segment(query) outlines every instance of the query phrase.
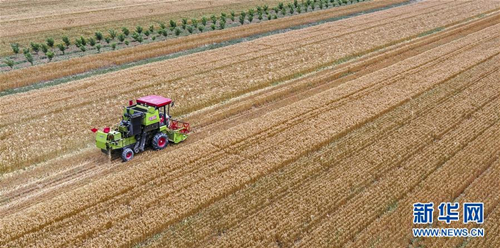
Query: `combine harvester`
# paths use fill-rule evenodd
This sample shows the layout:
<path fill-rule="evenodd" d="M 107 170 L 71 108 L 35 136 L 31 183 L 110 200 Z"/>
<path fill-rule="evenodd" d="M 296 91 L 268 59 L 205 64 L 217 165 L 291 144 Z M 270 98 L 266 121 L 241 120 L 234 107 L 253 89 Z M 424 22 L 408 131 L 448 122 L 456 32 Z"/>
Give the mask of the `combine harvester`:
<path fill-rule="evenodd" d="M 138 98 L 135 105 L 131 99 L 128 107 L 124 108 L 122 120 L 119 124 L 117 128 L 112 131 L 107 127 L 100 131 L 95 128 L 91 129 L 96 134 L 96 146 L 99 148 L 111 158 L 111 152 L 121 153 L 121 157 L 124 162 L 131 160 L 135 154 L 144 151 L 146 145 L 150 144 L 154 150 L 161 150 L 168 146 L 168 142 L 178 143 L 184 141 L 188 136 L 190 132 L 190 128 L 188 123 L 175 120 L 169 115 L 170 108 L 174 106 L 174 102 L 170 99 L 161 96 L 152 95 Z"/>

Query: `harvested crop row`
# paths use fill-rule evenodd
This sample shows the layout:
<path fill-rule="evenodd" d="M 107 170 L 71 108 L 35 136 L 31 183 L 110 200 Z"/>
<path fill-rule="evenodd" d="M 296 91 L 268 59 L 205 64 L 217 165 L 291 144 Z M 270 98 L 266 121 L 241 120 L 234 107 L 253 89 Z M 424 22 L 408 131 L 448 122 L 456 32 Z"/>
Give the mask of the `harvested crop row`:
<path fill-rule="evenodd" d="M 497 179 L 500 178 L 500 154 L 498 158 L 489 168 L 479 175 L 475 174 L 476 178 L 474 180 L 463 192 L 460 196 L 455 199 L 458 202 L 484 202 L 484 217 L 487 223 L 489 222 L 488 217 L 497 206 L 499 206 L 500 196 L 496 193 L 500 191 L 500 181 Z M 439 240 L 424 239 L 417 242 L 428 247 L 459 247 L 466 239 L 458 238 L 456 239 L 447 239 Z M 473 223 L 465 224 L 462 222 L 454 222 L 444 225 L 439 222 L 434 226 L 439 227 L 462 228 L 477 228 L 482 226 Z M 491 231 L 487 229 L 486 235 Z"/>
<path fill-rule="evenodd" d="M 496 97 L 500 92 L 499 88 L 494 92 L 473 92 L 481 87 L 475 84 L 472 88 L 454 97 L 441 106 L 444 108 L 435 108 L 421 118 L 416 119 L 392 134 L 383 138 L 346 160 L 339 161 L 333 157 L 329 160 L 324 161 L 324 165 L 329 167 L 312 181 L 299 186 L 294 190 L 290 190 L 287 196 L 262 210 L 249 220 L 241 222 L 237 229 L 229 231 L 220 239 L 221 243 L 214 243 L 214 246 L 228 245 L 227 240 L 238 246 L 254 242 L 260 236 L 258 246 L 268 246 L 277 240 L 283 245 L 288 246 L 301 239 L 299 235 L 320 222 L 329 214 L 328 219 L 337 220 L 336 226 L 348 225 L 338 229 L 344 230 L 346 234 L 354 234 L 355 230 L 364 228 L 363 221 L 367 221 L 373 216 L 366 211 L 360 211 L 359 214 L 365 214 L 365 218 L 355 218 L 357 223 L 337 217 L 338 210 L 334 213 L 330 212 L 336 208 L 352 210 L 353 202 L 360 201 L 364 197 L 353 195 L 366 188 L 369 193 L 372 188 L 368 186 L 374 181 L 378 181 L 373 189 L 379 190 L 381 181 L 397 179 L 392 173 L 400 173 L 401 169 L 394 169 L 400 164 L 422 148 L 433 142 L 433 136 L 445 134 L 466 118 L 459 113 L 473 113 L 481 103 L 491 101 L 491 96 Z M 267 235 L 263 238 L 261 233 L 256 233 L 249 230 L 253 226 L 259 226 Z M 344 232 L 336 232 L 338 240 L 332 240 L 333 244 L 342 244 L 341 236 Z M 369 208 L 376 205 L 384 208 L 385 204 L 362 204 L 357 206 Z M 379 200 L 383 200 L 380 193 L 372 194 L 361 192 Z M 476 125 L 475 121 L 469 121 L 469 125 L 464 130 L 470 129 L 470 125 Z M 397 182 L 408 183 L 410 179 L 402 179 Z M 448 142 L 455 144 L 456 136 Z M 454 134 L 463 134 L 463 128 L 457 128 L 461 131 Z M 498 120 L 490 116 L 490 122 Z M 354 216 L 357 214 L 343 215 L 338 216 Z M 487 113 L 493 112 L 491 107 Z M 488 86 L 483 82 L 481 86 Z M 489 86 L 493 83 L 488 80 Z M 467 94 L 471 96 L 464 99 Z"/>
<path fill-rule="evenodd" d="M 487 168 L 491 166 L 493 161 L 498 157 L 498 139 L 496 139 L 500 134 L 500 126 L 498 122 L 471 142 L 468 145 L 465 141 L 460 144 L 466 148 L 455 154 L 451 154 L 447 161 L 437 168 L 435 172 L 424 178 L 422 182 L 405 195 L 404 198 L 398 201 L 398 206 L 411 206 L 415 201 L 422 200 L 433 202 L 440 202 L 451 201 L 462 192 L 460 191 L 465 187 L 479 174 Z M 408 219 L 408 213 L 411 217 L 411 208 L 405 207 L 401 207 L 392 212 L 387 212 L 374 222 L 358 236 L 356 238 L 355 242 L 350 243 L 350 247 L 355 247 L 360 244 L 363 239 L 378 246 L 382 247 L 398 245 L 408 245 L 408 241 L 411 234 L 412 223 Z M 384 225 L 389 217 L 393 223 Z M 390 231 L 396 236 L 392 237 L 386 236 Z M 377 239 L 383 239 L 385 243 L 377 243 Z M 446 160 L 446 154 L 441 154 L 441 159 Z M 311 232 L 311 239 L 317 242 L 320 241 L 313 237 Z M 444 178 L 448 178 L 447 183 L 443 185 Z M 421 161 L 425 162 L 426 158 L 422 156 Z M 455 173 L 449 173 L 452 168 L 458 169 L 452 171 Z M 493 112 L 498 118 L 498 112 Z M 375 232 L 374 228 L 381 229 Z M 371 237 L 365 236 L 370 233 Z M 495 110 L 498 111 L 498 104 Z"/>
<path fill-rule="evenodd" d="M 51 80 L 62 77 L 85 72 L 95 69 L 108 67 L 173 53 L 209 44 L 221 42 L 273 31 L 326 19 L 342 16 L 403 2 L 405 0 L 386 0 L 384 1 L 376 1 L 347 6 L 308 13 L 299 16 L 284 18 L 252 25 L 242 26 L 224 30 L 193 35 L 186 37 L 123 49 L 118 51 L 108 52 L 103 54 L 91 55 L 81 58 L 74 58 L 67 61 L 63 61 L 17 70 L 0 75 L 0 82 L 3 82 L 2 77 L 6 81 L 0 84 L 0 91 L 4 90 L 29 85 L 41 81 Z"/>
<path fill-rule="evenodd" d="M 203 74 L 177 80 L 167 86 L 163 80 L 168 80 L 168 75 L 159 74 L 162 79 L 146 80 L 134 84 L 135 90 L 128 88 L 119 91 L 120 79 L 115 78 L 123 73 L 112 73 L 113 78 L 109 77 L 103 79 L 110 82 L 108 87 L 117 87 L 114 91 L 94 89 L 101 79 L 84 80 L 67 87 L 57 87 L 51 92 L 58 96 L 56 92 L 84 86 L 86 88 L 66 93 L 64 105 L 59 100 L 56 111 L 51 118 L 41 121 L 37 118 L 33 118 L 27 121 L 15 131 L 7 127 L 3 131 L 8 134 L 4 144 L 7 145 L 12 140 L 17 140 L 22 133 L 27 133 L 35 127 L 48 131 L 37 133 L 32 146 L 9 152 L 13 157 L 1 159 L 7 161 L 17 161 L 18 164 L 9 164 L 10 168 L 31 163 L 55 156 L 66 151 L 71 150 L 88 142 L 84 137 L 89 137 L 84 130 L 92 126 L 102 126 L 98 123 L 117 121 L 112 111 L 105 111 L 106 107 L 111 110 L 113 106 L 118 106 L 126 99 L 134 98 L 131 93 L 131 89 L 136 94 L 147 94 L 160 91 L 175 91 L 173 98 L 180 99 L 184 102 L 197 102 L 199 106 L 189 106 L 199 108 L 211 104 L 217 99 L 224 98 L 237 92 L 236 84 L 240 85 L 240 81 L 246 81 L 249 76 L 240 72 L 243 70 L 257 76 L 250 81 L 249 88 L 265 86 L 277 79 L 278 75 L 269 77 L 268 75 L 257 73 L 252 68 L 257 66 L 266 72 L 270 68 L 276 68 L 275 73 L 278 72 L 284 75 L 290 75 L 289 63 L 294 62 L 286 54 L 282 54 L 278 57 L 269 56 L 267 66 L 259 65 L 258 61 L 249 61 L 243 66 L 222 67 Z M 324 47 L 319 44 L 315 44 L 308 54 L 305 49 L 301 54 L 308 59 L 299 64 L 314 68 L 314 63 L 324 63 L 324 61 L 313 59 L 335 55 L 335 57 L 329 57 L 328 64 L 345 55 L 346 51 L 326 50 L 330 55 L 312 56 L 311 52 L 324 53 Z M 51 119 L 58 119 L 61 126 L 72 126 L 71 130 L 55 134 L 49 131 L 53 125 Z M 384 33 L 388 33 L 388 36 L 380 37 L 382 44 L 392 37 L 405 36 L 394 30 L 385 29 Z M 124 72 L 131 81 L 143 78 L 151 78 L 150 70 L 142 69 L 146 75 L 134 76 L 127 74 L 128 69 Z M 70 94 L 86 94 L 88 100 L 82 102 L 79 98 L 72 98 Z M 81 113 L 69 119 L 66 112 L 57 112 L 57 109 Z M 342 40 L 349 40 L 356 39 L 356 36 L 342 36 L 341 40 L 335 41 L 336 44 L 343 44 Z M 70 142 L 68 136 L 71 132 L 73 137 L 82 137 L 79 143 Z M 47 115 L 48 108 L 40 112 L 36 108 L 31 112 L 40 116 Z M 446 15 L 437 15 L 436 19 L 443 18 L 441 21 L 447 22 L 452 20 Z M 45 147 L 51 153 L 33 153 L 34 150 L 40 151 L 41 146 Z M 405 23 L 399 24 L 386 24 L 396 29 L 402 29 Z M 417 32 L 429 28 L 421 25 L 409 32 Z M 227 93 L 221 94 L 220 87 L 215 88 L 214 81 L 224 86 L 222 90 Z M 96 113 L 94 112 L 110 113 L 104 116 L 99 116 L 83 113 Z M 48 138 L 54 140 L 52 147 L 46 147 Z M 419 18 L 432 20 L 432 16 L 423 15 Z M 108 101 L 96 103 L 102 97 L 107 97 Z M 358 51 L 367 50 L 366 45 L 362 44 Z M 462 7 L 456 11 L 462 11 L 465 17 L 472 13 L 465 13 Z M 439 25 L 439 22 L 434 22 L 427 25 Z M 46 104 L 38 102 L 38 106 L 46 106 Z M 375 40 L 367 40 L 367 45 Z M 148 86 L 141 91 L 142 85 Z M 27 132 L 21 132 L 20 128 L 25 129 Z M 158 63 L 159 68 L 165 63 Z M 41 97 L 45 94 L 35 94 Z M 456 19 L 460 19 L 460 15 L 457 15 Z M 227 75 L 222 79 L 220 75 Z M 71 106 L 78 107 L 71 110 Z M 179 62 L 173 59 L 172 63 Z M 269 54 L 263 52 L 263 56 Z M 214 85 L 208 89 L 208 85 Z M 87 89 L 93 89 L 93 93 Z M 280 70 L 276 69 L 279 64 Z M 192 82 L 197 82 L 194 86 Z M 34 98 L 33 103 L 37 102 Z"/>
<path fill-rule="evenodd" d="M 319 152 L 309 156 L 303 157 L 297 162 L 290 165 L 281 170 L 256 181 L 252 186 L 248 187 L 232 196 L 226 198 L 195 215 L 192 216 L 165 230 L 165 234 L 161 236 L 160 240 L 156 237 L 153 245 L 160 247 L 180 247 L 198 245 L 202 245 L 201 241 L 207 243 L 211 236 L 222 235 L 216 231 L 225 232 L 224 236 L 231 234 L 233 226 L 249 226 L 245 222 L 245 218 L 249 217 L 254 218 L 253 213 L 266 206 L 281 199 L 285 195 L 292 191 L 303 187 L 304 180 L 314 180 L 317 173 L 322 173 L 329 167 L 335 166 L 333 161 L 339 161 L 354 154 L 358 153 L 369 144 L 383 138 L 382 134 L 387 134 L 388 129 L 394 130 L 396 125 L 405 125 L 408 118 L 415 118 L 430 108 L 440 108 L 439 102 L 448 97 L 450 93 L 455 94 L 457 90 L 461 91 L 465 85 L 476 81 L 475 73 L 485 68 L 478 68 L 473 71 L 465 73 L 462 77 L 470 80 L 453 80 L 426 94 L 375 120 L 368 126 L 357 129 L 324 148 Z"/>
<path fill-rule="evenodd" d="M 62 196 L 57 198 L 67 198 L 66 200 L 61 199 L 61 203 L 73 202 L 73 204 L 60 204 L 56 201 L 52 202 L 50 206 L 52 210 L 57 209 L 60 211 L 52 211 L 42 216 L 47 221 L 54 218 L 50 216 L 56 214 L 64 216 L 67 210 L 63 210 L 69 208 L 78 210 L 79 208 L 89 204 L 93 205 L 93 202 L 100 199 L 109 199 L 109 196 L 113 196 L 114 192 L 127 192 L 130 188 L 127 184 L 135 185 L 138 183 L 142 184 L 147 187 L 138 188 L 134 188 L 138 193 L 138 199 L 142 202 L 143 206 L 148 206 L 144 209 L 137 205 L 135 209 L 141 209 L 146 210 L 143 217 L 147 219 L 146 214 L 149 216 L 156 213 L 156 216 L 162 216 L 165 218 L 155 218 L 158 220 L 161 219 L 166 220 L 177 217 L 174 216 L 182 215 L 184 211 L 190 211 L 184 207 L 192 205 L 195 206 L 210 199 L 236 186 L 241 185 L 241 180 L 246 181 L 252 178 L 257 177 L 275 166 L 280 164 L 286 157 L 274 157 L 277 161 L 273 162 L 268 160 L 271 164 L 258 164 L 250 162 L 245 162 L 245 164 L 233 168 L 222 173 L 215 173 L 215 178 L 208 178 L 204 176 L 206 183 L 213 183 L 220 182 L 222 177 L 226 178 L 225 180 L 229 184 L 224 185 L 225 189 L 221 188 L 212 193 L 207 194 L 206 189 L 210 188 L 215 189 L 214 185 L 199 185 L 203 187 L 203 189 L 198 187 L 184 188 L 183 191 L 190 189 L 190 191 L 174 195 L 175 199 L 170 203 L 172 208 L 169 205 L 155 206 L 153 210 L 149 204 L 150 200 L 141 199 L 142 194 L 148 195 L 151 190 L 164 186 L 161 182 L 156 180 L 152 181 L 150 171 L 157 171 L 157 175 L 153 176 L 156 177 L 166 175 L 162 173 L 168 173 L 174 171 L 172 165 L 165 167 L 162 162 L 162 156 L 158 156 L 158 158 L 153 159 L 150 164 L 141 166 L 140 168 L 134 168 L 135 172 L 131 174 L 123 173 L 116 175 L 112 175 L 113 179 L 107 180 L 101 184 L 93 184 L 73 192 L 76 194 Z M 380 95 L 374 95 L 370 97 L 365 97 L 365 103 L 361 104 L 353 102 L 342 108 L 349 109 L 363 109 L 363 111 L 369 110 L 373 108 L 382 109 L 391 106 L 391 102 L 397 101 L 398 97 L 403 97 L 405 100 L 408 96 L 408 92 L 411 88 L 409 89 L 399 89 L 393 95 L 396 97 L 388 102 L 383 97 L 389 95 L 384 91 L 376 91 Z M 237 142 L 241 139 L 237 137 L 245 138 L 237 134 L 234 139 L 229 136 L 235 131 L 239 131 L 236 134 L 244 133 L 256 126 L 255 124 L 270 124 L 267 126 L 277 126 L 272 123 L 275 122 L 280 123 L 282 113 L 275 113 L 275 111 L 258 120 L 247 123 L 245 125 L 239 126 L 237 130 L 229 130 L 226 136 L 223 132 L 221 137 L 230 137 L 222 144 L 218 142 L 211 144 L 213 144 L 231 149 L 230 144 Z M 347 120 L 353 124 L 331 123 L 331 116 L 332 113 L 327 112 L 317 117 L 318 122 L 315 125 L 321 126 L 318 130 L 329 129 L 315 135 L 321 137 L 312 137 L 312 140 L 306 140 L 303 142 L 310 142 L 325 139 L 325 138 L 330 139 L 334 138 L 330 132 L 338 132 L 339 128 L 346 125 L 352 125 L 356 123 L 356 119 Z M 487 46 L 491 47 L 489 43 L 484 41 L 483 45 L 478 48 L 471 51 L 466 51 L 460 56 L 456 56 L 455 60 L 461 61 L 463 56 L 468 56 L 472 58 L 468 60 L 466 64 L 461 65 L 452 69 L 457 64 L 451 63 L 442 70 L 446 71 L 445 75 L 465 67 L 476 60 L 481 58 L 482 54 L 492 52 L 493 48 L 486 49 L 482 46 Z M 302 102 L 296 103 L 291 106 L 284 109 L 285 112 L 297 111 L 298 114 L 310 112 L 311 107 L 317 108 L 319 106 L 323 106 L 326 104 L 320 100 L 323 99 L 331 99 L 333 98 L 326 93 L 338 95 L 343 93 L 336 90 L 321 94 L 322 96 L 304 103 Z M 34 218 L 25 220 L 19 223 L 19 218 L 26 219 L 22 216 L 31 215 L 31 214 L 23 214 L 19 213 L 11 217 L 16 219 L 16 225 L 26 225 L 36 231 L 37 222 L 44 219 L 41 219 Z M 185 170 L 191 170 L 192 167 L 197 169 L 196 173 L 202 175 L 209 175 L 214 173 L 206 173 L 211 170 L 202 162 L 199 164 L 189 164 L 184 166 Z M 194 148 L 199 151 L 199 155 L 202 156 L 207 153 L 202 151 L 212 150 L 214 146 L 209 146 L 206 144 L 201 144 L 198 142 L 189 148 Z M 171 153 L 179 154 L 173 157 L 180 158 L 180 161 L 193 161 L 194 157 L 188 158 L 186 154 L 191 154 L 181 152 L 185 149 L 179 149 Z M 275 150 L 276 154 L 285 154 L 290 152 L 290 149 L 287 144 L 279 143 Z M 185 187 L 181 184 L 185 184 L 194 179 L 189 177 L 186 178 L 175 178 L 180 182 L 172 182 L 173 189 L 180 187 Z M 294 131 L 303 130 L 308 123 L 300 123 L 298 127 L 289 130 L 284 134 L 280 134 L 277 138 L 286 138 L 288 132 L 295 133 Z M 38 215 L 43 212 L 43 203 L 28 210 L 33 214 Z M 129 231 L 137 230 L 137 228 L 143 227 L 138 223 L 132 223 L 131 221 L 123 224 L 131 225 Z M 413 90 L 420 91 L 431 85 L 422 84 L 413 85 L 412 84 Z M 68 227 L 63 229 L 60 235 L 65 235 L 65 231 L 72 232 L 75 234 L 79 232 L 79 230 L 71 230 L 73 229 Z M 110 229 L 108 233 L 111 235 L 118 230 L 126 230 L 117 226 L 116 229 Z M 260 155 L 254 159 L 258 160 L 262 155 L 266 158 L 273 158 L 273 156 L 268 153 Z M 356 114 L 360 111 L 355 110 L 353 115 L 357 118 L 366 118 L 366 116 Z M 119 235 L 116 233 L 116 238 L 114 242 L 119 242 L 117 241 L 127 233 L 123 233 Z M 105 210 L 107 208 L 109 213 L 110 204 L 106 204 L 98 208 Z M 138 237 L 139 233 L 129 233 L 130 237 Z M 157 182 L 161 185 L 152 186 L 154 185 L 148 186 L 149 182 L 153 183 Z M 352 92 L 352 89 L 345 85 L 344 90 Z M 254 133 L 248 133 L 246 137 L 255 137 Z M 315 147 L 302 143 L 301 146 L 314 148 Z M 412 66 L 415 61 L 407 62 L 408 66 Z M 183 203 L 176 200 L 177 198 L 181 198 L 185 200 Z M 406 82 L 398 82 L 399 86 L 404 86 Z M 149 224 L 159 225 L 158 221 L 154 221 Z M 375 114 L 378 113 L 374 109 L 369 112 Z M 367 103 L 370 101 L 374 101 L 381 104 Z M 237 177 L 247 174 L 251 177 Z M 117 209 L 116 215 L 122 211 L 122 209 Z M 295 156 L 301 154 L 290 154 L 287 156 Z M 366 78 L 366 80 L 372 81 L 373 77 L 369 78 Z M 338 109 L 339 113 L 348 113 Z M 134 200 L 134 204 L 141 204 L 141 203 Z M 126 179 L 120 177 L 131 177 L 129 176 L 135 177 Z M 85 215 L 87 216 L 95 216 L 93 214 L 88 215 L 90 212 Z M 59 240 L 67 240 L 70 236 Z M 259 161 L 266 161 L 261 157 Z M 439 81 L 440 76 L 437 78 L 435 82 Z M 259 169 L 257 166 L 266 166 Z M 99 199 L 95 199 L 94 196 L 99 196 Z M 393 75 L 385 75 L 388 77 L 393 77 Z M 268 144 L 273 142 L 265 140 Z M 97 228 L 97 226 L 92 224 L 93 228 Z M 385 80 L 385 78 L 381 78 L 381 82 Z M 253 132 L 261 132 L 260 130 L 256 130 Z M 173 165 L 177 163 L 172 160 Z M 394 73 L 398 74 L 398 70 Z M 98 189 L 98 193 L 94 191 Z M 72 197 L 76 197 L 72 201 Z M 178 204 L 182 204 L 183 208 Z M 114 219 L 110 215 L 109 218 Z M 230 164 L 231 161 L 226 161 Z M 147 184 L 140 183 L 142 182 L 147 183 Z M 152 228 L 156 229 L 153 225 Z M 166 152 L 164 156 L 168 154 Z M 91 196 L 93 198 L 87 198 Z M 23 230 L 24 228 L 18 229 Z M 326 101 L 331 102 L 331 100 Z M 268 117 L 273 116 L 273 118 Z M 322 123 L 325 125 L 320 125 Z M 480 42 L 481 40 L 476 41 Z M 115 205 L 119 206 L 120 204 Z"/>
<path fill-rule="evenodd" d="M 456 136 L 443 135 L 442 139 L 432 144 L 428 147 L 423 148 L 421 153 L 417 153 L 416 156 L 409 161 L 404 163 L 396 170 L 388 173 L 388 175 L 378 179 L 374 187 L 367 190 L 340 208 L 331 213 L 326 220 L 321 220 L 322 224 L 303 239 L 303 245 L 317 245 L 321 244 L 325 245 L 327 241 L 342 244 L 354 237 L 356 233 L 364 229 L 366 225 L 372 222 L 381 214 L 392 211 L 391 207 L 399 203 L 397 200 L 416 185 L 423 178 L 427 178 L 427 173 L 431 173 L 449 158 L 443 156 L 443 154 L 448 154 L 452 155 L 461 150 L 467 143 L 475 138 L 475 135 L 481 134 L 483 130 L 496 121 L 498 121 L 498 116 L 494 113 L 497 110 L 491 102 L 489 108 L 490 112 L 488 117 L 479 124 L 466 120 L 467 125 L 465 129 L 459 126 L 451 132 Z M 489 152 L 496 153 L 495 149 L 491 149 L 480 153 L 483 158 L 490 158 Z M 479 170 L 481 164 L 475 163 L 476 167 L 469 166 L 471 170 Z M 401 226 L 390 226 L 392 230 L 401 228 Z M 456 182 L 468 184 L 468 180 Z M 336 237 L 334 237 L 331 230 L 335 230 Z M 360 215 L 364 215 L 364 218 L 359 218 Z M 476 125 L 480 127 L 473 127 L 470 125 Z M 442 179 L 438 182 L 442 185 Z M 357 205 L 357 209 L 352 207 Z"/>

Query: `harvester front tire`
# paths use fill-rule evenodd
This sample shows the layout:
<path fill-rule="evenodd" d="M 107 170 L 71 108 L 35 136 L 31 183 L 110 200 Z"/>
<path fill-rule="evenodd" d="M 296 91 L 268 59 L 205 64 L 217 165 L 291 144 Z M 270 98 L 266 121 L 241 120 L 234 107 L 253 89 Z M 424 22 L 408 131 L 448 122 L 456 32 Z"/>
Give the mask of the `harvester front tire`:
<path fill-rule="evenodd" d="M 161 150 L 167 147 L 168 143 L 168 137 L 166 134 L 162 133 L 157 133 L 154 137 L 152 141 L 152 146 L 154 150 Z"/>
<path fill-rule="evenodd" d="M 134 152 L 133 150 L 129 148 L 124 148 L 126 149 L 123 149 L 121 156 L 123 162 L 126 162 L 131 160 L 134 156 Z"/>

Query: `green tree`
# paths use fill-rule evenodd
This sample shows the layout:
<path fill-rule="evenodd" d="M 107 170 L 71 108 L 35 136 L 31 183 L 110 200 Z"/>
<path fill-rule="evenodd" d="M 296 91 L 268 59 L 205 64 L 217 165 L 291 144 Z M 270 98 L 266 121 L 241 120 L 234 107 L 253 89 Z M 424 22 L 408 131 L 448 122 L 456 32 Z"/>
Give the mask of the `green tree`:
<path fill-rule="evenodd" d="M 146 30 L 144 33 L 144 34 L 146 37 L 147 40 L 150 34 L 149 30 Z"/>
<path fill-rule="evenodd" d="M 53 47 L 54 45 L 54 39 L 50 37 L 46 39 L 47 44 L 49 47 Z"/>
<path fill-rule="evenodd" d="M 248 21 L 251 23 L 253 20 L 254 15 L 253 17 L 253 15 L 249 15 L 248 17 Z"/>
<path fill-rule="evenodd" d="M 293 3 L 296 8 L 300 6 L 299 5 L 298 0 L 294 0 L 294 2 Z"/>
<path fill-rule="evenodd" d="M 198 20 L 196 19 L 192 19 L 191 22 L 192 26 L 196 29 L 198 26 Z"/>
<path fill-rule="evenodd" d="M 118 37 L 118 39 L 120 42 L 124 42 L 125 38 L 125 35 L 123 34 L 119 34 Z"/>
<path fill-rule="evenodd" d="M 160 30 L 162 30 L 166 29 L 166 26 L 164 22 L 160 22 L 159 24 L 160 26 Z"/>
<path fill-rule="evenodd" d="M 98 31 L 99 32 L 95 32 L 95 36 L 98 41 L 101 42 L 103 38 L 103 34 L 102 33 Z"/>
<path fill-rule="evenodd" d="M 75 38 L 75 46 L 79 48 L 82 44 L 81 45 L 81 41 L 78 37 L 76 40 Z"/>
<path fill-rule="evenodd" d="M 47 57 L 49 62 L 52 61 L 53 57 L 54 57 L 54 53 L 52 51 L 48 51 L 46 54 Z"/>
<path fill-rule="evenodd" d="M 214 23 L 211 24 L 211 29 L 214 30 L 216 29 L 216 27 Z"/>
<path fill-rule="evenodd" d="M 129 46 L 127 45 L 129 45 L 129 41 L 127 39 L 125 42 L 125 45 Z"/>
<path fill-rule="evenodd" d="M 65 44 L 67 48 L 68 47 L 71 45 L 69 38 L 67 36 L 63 36 L 62 39 L 62 40 Z"/>
<path fill-rule="evenodd" d="M 86 47 L 82 45 L 82 46 L 79 47 L 82 52 L 85 52 L 86 51 Z"/>
<path fill-rule="evenodd" d="M 23 48 L 23 54 L 27 54 L 30 53 L 30 48 Z"/>
<path fill-rule="evenodd" d="M 293 16 L 294 12 L 294 6 L 291 4 L 288 5 L 290 14 L 292 14 Z"/>
<path fill-rule="evenodd" d="M 162 31 L 162 35 L 165 37 L 167 37 L 168 33 L 166 29 L 163 29 Z"/>
<path fill-rule="evenodd" d="M 205 16 L 203 17 L 202 17 L 201 21 L 203 26 L 206 26 L 207 22 L 207 18 Z"/>
<path fill-rule="evenodd" d="M 130 32 L 128 28 L 124 27 L 122 27 L 122 32 L 127 38 L 129 36 Z"/>
<path fill-rule="evenodd" d="M 115 43 L 113 43 L 111 44 L 112 50 L 115 50 L 116 49 L 116 45 L 118 44 Z"/>
<path fill-rule="evenodd" d="M 283 2 L 281 2 L 278 4 L 278 8 L 281 10 L 284 9 L 284 6 Z"/>
<path fill-rule="evenodd" d="M 31 42 L 30 45 L 32 50 L 33 50 L 37 55 L 40 49 L 40 44 Z"/>
<path fill-rule="evenodd" d="M 19 48 L 19 44 L 17 43 L 13 43 L 11 44 L 10 44 L 12 49 L 15 54 L 18 54 L 20 50 Z"/>
<path fill-rule="evenodd" d="M 7 65 L 12 69 L 14 65 L 15 64 L 13 60 L 9 58 L 6 58 L 4 61 L 6 65 Z"/>
<path fill-rule="evenodd" d="M 91 37 L 87 40 L 89 41 L 89 45 L 92 47 L 94 47 L 96 44 L 96 42 L 93 37 Z"/>
<path fill-rule="evenodd" d="M 242 15 L 239 16 L 239 21 L 242 26 L 244 23 L 245 17 Z"/>
<path fill-rule="evenodd" d="M 188 26 L 187 29 L 190 34 L 192 34 L 194 30 L 192 26 Z"/>
<path fill-rule="evenodd" d="M 32 65 L 33 65 L 33 55 L 32 57 L 31 53 L 27 52 L 29 53 L 25 53 L 24 55 L 27 61 Z"/>
<path fill-rule="evenodd" d="M 143 39 L 142 34 L 140 34 L 136 32 L 135 31 L 132 35 L 133 39 L 138 42 L 142 43 L 143 41 Z"/>
<path fill-rule="evenodd" d="M 101 47 L 101 46 L 99 43 L 96 47 L 98 53 L 100 53 Z"/>
<path fill-rule="evenodd" d="M 42 51 L 45 55 L 48 51 L 49 47 L 45 44 L 42 43 L 40 48 L 41 48 Z"/>
<path fill-rule="evenodd" d="M 211 16 L 212 23 L 216 23 L 217 21 L 217 17 L 214 15 Z"/>
<path fill-rule="evenodd" d="M 220 21 L 219 24 L 219 26 L 221 30 L 225 28 L 226 22 L 224 21 Z"/>
<path fill-rule="evenodd" d="M 198 29 L 200 32 L 201 34 L 204 30 L 204 26 L 199 26 Z"/>
<path fill-rule="evenodd" d="M 235 20 L 235 12 L 233 11 L 230 12 L 231 17 L 231 21 L 234 22 Z"/>
<path fill-rule="evenodd" d="M 267 12 L 269 8 L 269 6 L 268 5 L 264 5 L 263 8 L 264 11 Z"/>
<path fill-rule="evenodd" d="M 107 44 L 109 44 L 111 40 L 112 39 L 108 36 L 104 38 L 106 39 L 105 40 Z"/>
<path fill-rule="evenodd" d="M 149 31 L 150 33 L 154 33 L 154 25 L 150 25 L 149 27 Z"/>
<path fill-rule="evenodd" d="M 176 28 L 175 31 L 175 35 L 178 36 L 180 35 L 182 31 L 178 28 Z"/>
<path fill-rule="evenodd" d="M 87 44 L 86 40 L 82 35 L 80 38 L 81 43 L 80 41 L 80 43 L 84 46 Z"/>
<path fill-rule="evenodd" d="M 170 25 L 170 29 L 173 30 L 177 27 L 177 23 L 175 21 L 171 20 L 169 21 Z"/>
<path fill-rule="evenodd" d="M 143 32 L 143 28 L 141 26 L 137 26 L 136 29 L 136 33 L 141 34 Z"/>
<path fill-rule="evenodd" d="M 112 38 L 110 39 L 115 39 L 115 38 L 117 35 L 116 31 L 112 29 L 108 30 L 109 36 Z"/>
<path fill-rule="evenodd" d="M 220 20 L 226 22 L 227 18 L 227 17 L 226 13 L 221 13 L 220 18 Z"/>

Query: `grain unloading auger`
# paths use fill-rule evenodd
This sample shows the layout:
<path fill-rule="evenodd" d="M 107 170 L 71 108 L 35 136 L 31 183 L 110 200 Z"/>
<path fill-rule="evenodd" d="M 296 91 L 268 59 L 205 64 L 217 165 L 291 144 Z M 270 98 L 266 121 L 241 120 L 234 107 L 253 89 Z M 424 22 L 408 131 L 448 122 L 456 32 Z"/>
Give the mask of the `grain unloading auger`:
<path fill-rule="evenodd" d="M 174 104 L 171 99 L 153 95 L 138 98 L 135 105 L 131 100 L 128 106 L 124 108 L 122 119 L 116 129 L 111 130 L 108 126 L 101 131 L 94 128 L 92 130 L 96 135 L 96 146 L 111 157 L 111 152 L 118 152 L 124 162 L 131 160 L 135 154 L 143 151 L 148 144 L 155 150 L 160 150 L 166 148 L 169 142 L 176 143 L 184 141 L 188 136 L 190 132 L 190 128 L 188 123 L 172 119 L 169 113 Z"/>

